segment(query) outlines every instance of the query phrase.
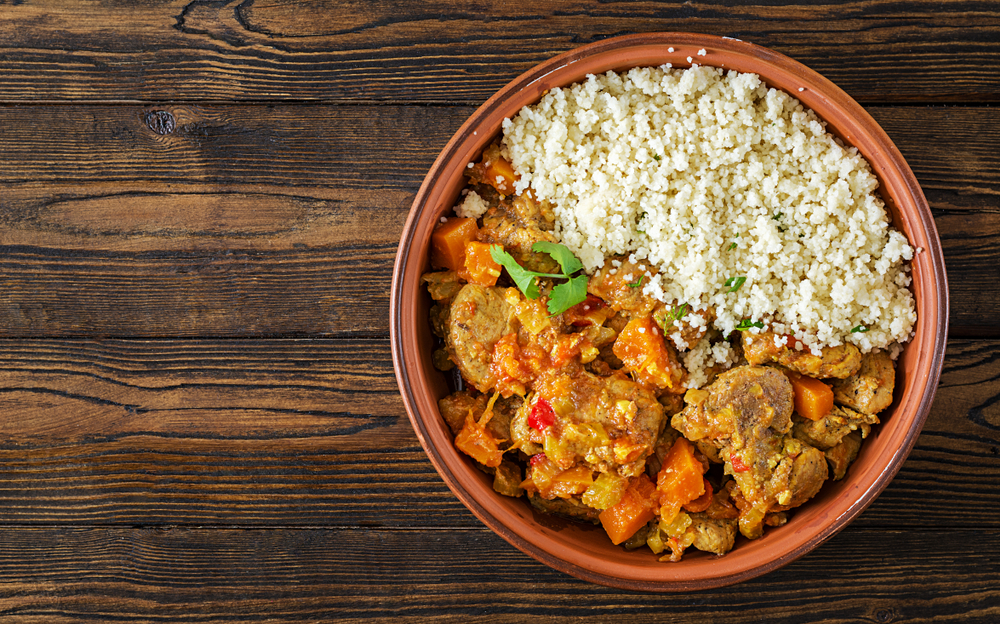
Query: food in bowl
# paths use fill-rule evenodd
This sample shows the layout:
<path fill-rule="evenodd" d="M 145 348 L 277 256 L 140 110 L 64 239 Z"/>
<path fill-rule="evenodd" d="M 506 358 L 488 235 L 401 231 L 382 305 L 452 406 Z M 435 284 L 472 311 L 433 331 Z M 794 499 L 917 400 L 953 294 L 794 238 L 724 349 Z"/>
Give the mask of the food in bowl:
<path fill-rule="evenodd" d="M 434 301 L 430 323 L 443 345 L 433 354 L 437 368 L 458 370 L 461 387 L 438 403 L 458 448 L 494 475 L 494 490 L 509 496 L 526 495 L 536 509 L 601 524 L 615 544 L 648 548 L 675 562 L 689 546 L 723 555 L 733 547 L 737 531 L 751 540 L 789 519 L 788 512 L 812 498 L 829 478 L 840 479 L 894 393 L 894 357 L 916 321 L 907 263 L 915 253 L 903 235 L 891 228 L 865 159 L 826 133 L 818 119 L 784 92 L 766 88 L 755 75 L 699 67 L 681 71 L 662 66 L 594 76 L 567 89 L 554 89 L 504 125 L 504 137 L 467 168 L 470 184 L 453 218 L 443 218 L 432 239 L 432 271 L 423 278 Z"/>

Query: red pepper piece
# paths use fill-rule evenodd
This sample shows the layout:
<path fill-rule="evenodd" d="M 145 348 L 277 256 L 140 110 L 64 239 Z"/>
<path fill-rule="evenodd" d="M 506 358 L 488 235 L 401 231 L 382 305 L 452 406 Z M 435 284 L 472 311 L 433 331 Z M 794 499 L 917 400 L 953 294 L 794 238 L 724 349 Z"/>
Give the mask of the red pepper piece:
<path fill-rule="evenodd" d="M 541 431 L 550 426 L 555 422 L 555 414 L 549 402 L 542 398 L 539 398 L 533 407 L 528 419 L 529 426 L 537 430 Z"/>
<path fill-rule="evenodd" d="M 749 466 L 744 463 L 740 457 L 736 456 L 731 456 L 730 462 L 735 472 L 744 472 L 749 470 Z"/>

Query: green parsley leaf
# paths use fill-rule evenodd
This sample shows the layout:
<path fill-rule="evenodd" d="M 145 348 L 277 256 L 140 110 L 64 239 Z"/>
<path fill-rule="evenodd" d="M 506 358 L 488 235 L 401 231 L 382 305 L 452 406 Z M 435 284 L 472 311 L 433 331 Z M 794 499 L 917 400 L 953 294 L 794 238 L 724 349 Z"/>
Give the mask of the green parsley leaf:
<path fill-rule="evenodd" d="M 740 321 L 735 328 L 736 330 L 741 331 L 747 331 L 752 327 L 761 328 L 765 327 L 762 321 L 753 322 L 748 318 L 747 318 Z"/>
<path fill-rule="evenodd" d="M 635 288 L 640 287 L 642 283 L 645 276 L 644 275 L 640 275 L 639 280 L 633 283 L 629 283 L 628 286 L 631 288 Z"/>
<path fill-rule="evenodd" d="M 499 245 L 492 245 L 490 251 L 493 260 L 504 267 L 515 283 L 525 296 L 531 299 L 537 299 L 540 295 L 536 279 L 541 274 L 522 268 L 514 258 Z"/>
<path fill-rule="evenodd" d="M 737 242 L 735 241 L 730 244 L 729 249 L 730 251 L 736 248 L 737 246 Z M 736 232 L 735 238 L 739 238 L 740 234 Z"/>
<path fill-rule="evenodd" d="M 850 333 L 864 333 L 869 331 L 869 328 L 866 327 L 862 325 L 859 325 L 851 329 Z"/>
<path fill-rule="evenodd" d="M 547 306 L 550 315 L 557 315 L 580 303 L 586 299 L 587 293 L 587 275 L 580 275 L 565 282 L 555 285 L 550 294 Z"/>
<path fill-rule="evenodd" d="M 730 288 L 728 292 L 730 293 L 735 292 L 740 289 L 745 282 L 747 278 L 744 276 L 737 277 L 729 277 L 725 283 L 725 286 Z"/>
<path fill-rule="evenodd" d="M 651 157 L 658 162 L 661 160 L 661 156 L 655 154 Z"/>
<path fill-rule="evenodd" d="M 564 245 L 546 241 L 540 241 L 533 244 L 532 251 L 549 254 L 559 264 L 565 275 L 561 277 L 567 277 L 571 274 L 582 269 L 584 264 Z"/>
<path fill-rule="evenodd" d="M 538 277 L 568 280 L 554 286 L 549 295 L 548 308 L 551 315 L 559 314 L 586 299 L 587 275 L 570 276 L 583 268 L 582 262 L 564 245 L 540 240 L 532 246 L 532 251 L 548 254 L 560 265 L 564 273 L 559 274 L 540 273 L 523 268 L 516 260 L 499 245 L 492 245 L 490 251 L 492 259 L 504 267 L 524 295 L 530 299 L 536 299 L 541 295 L 537 282 Z"/>
<path fill-rule="evenodd" d="M 777 212 L 771 219 L 776 221 L 779 220 L 784 216 L 782 212 Z"/>

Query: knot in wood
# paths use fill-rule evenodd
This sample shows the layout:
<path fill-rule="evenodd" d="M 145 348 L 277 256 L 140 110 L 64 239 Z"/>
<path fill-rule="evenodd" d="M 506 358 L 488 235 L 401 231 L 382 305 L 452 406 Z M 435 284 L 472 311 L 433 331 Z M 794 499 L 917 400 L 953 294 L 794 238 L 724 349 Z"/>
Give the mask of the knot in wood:
<path fill-rule="evenodd" d="M 876 620 L 880 623 L 885 624 L 891 622 L 895 616 L 894 611 L 890 608 L 885 609 L 881 609 L 876 612 Z"/>
<path fill-rule="evenodd" d="M 147 113 L 145 119 L 147 127 L 155 133 L 161 135 L 166 135 L 172 133 L 176 127 L 176 122 L 174 116 L 169 112 L 160 110 Z"/>

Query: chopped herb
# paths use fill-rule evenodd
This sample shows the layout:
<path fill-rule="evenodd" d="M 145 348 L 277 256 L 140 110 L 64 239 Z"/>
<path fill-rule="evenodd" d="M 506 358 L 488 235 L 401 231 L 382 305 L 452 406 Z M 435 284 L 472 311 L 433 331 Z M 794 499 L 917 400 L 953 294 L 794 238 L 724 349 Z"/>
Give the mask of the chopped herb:
<path fill-rule="evenodd" d="M 644 275 L 640 275 L 639 280 L 633 283 L 629 283 L 628 286 L 631 288 L 635 288 L 640 287 L 642 283 L 645 276 Z"/>
<path fill-rule="evenodd" d="M 731 277 L 725 282 L 725 286 L 730 288 L 728 292 L 730 293 L 735 292 L 740 289 L 745 282 L 747 278 L 744 276 L 737 277 Z"/>
<path fill-rule="evenodd" d="M 643 212 L 639 217 L 635 227 L 636 231 L 643 234 L 645 233 L 645 231 L 641 229 L 639 229 L 639 222 L 640 222 L 647 216 L 647 212 Z"/>
<path fill-rule="evenodd" d="M 753 322 L 748 318 L 747 318 L 740 321 L 735 328 L 736 330 L 741 331 L 747 331 L 752 327 L 761 328 L 765 327 L 762 321 Z"/>
<path fill-rule="evenodd" d="M 737 241 L 736 243 L 735 241 L 730 244 L 729 249 L 730 251 L 736 248 L 737 246 Z M 735 238 L 739 238 L 740 234 L 736 232 Z"/>
<path fill-rule="evenodd" d="M 680 321 L 686 314 L 688 304 L 684 303 L 677 306 L 671 311 L 669 316 L 675 321 Z"/>
<path fill-rule="evenodd" d="M 558 263 L 563 272 L 559 274 L 548 274 L 527 270 L 520 266 L 514 258 L 499 245 L 493 245 L 490 250 L 493 260 L 502 265 L 525 296 L 531 300 L 540 297 L 537 281 L 539 277 L 568 280 L 555 285 L 550 292 L 547 307 L 551 315 L 559 314 L 586 299 L 587 275 L 571 276 L 583 268 L 582 264 L 566 246 L 556 243 L 541 241 L 532 246 L 532 251 L 548 254 Z"/>
<path fill-rule="evenodd" d="M 655 160 L 659 162 L 661 159 L 662 158 L 658 155 L 655 154 L 651 157 Z"/>
<path fill-rule="evenodd" d="M 788 227 L 784 225 L 780 225 L 779 224 L 778 229 L 781 232 L 783 232 L 787 231 Z"/>
<path fill-rule="evenodd" d="M 776 220 L 775 221 L 779 220 L 784 216 L 782 212 L 779 212 L 772 216 L 772 220 Z"/>
<path fill-rule="evenodd" d="M 869 328 L 866 327 L 862 325 L 858 325 L 852 329 L 850 333 L 864 333 L 869 331 Z"/>

